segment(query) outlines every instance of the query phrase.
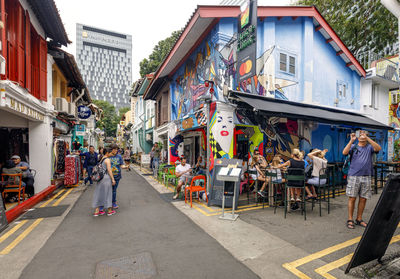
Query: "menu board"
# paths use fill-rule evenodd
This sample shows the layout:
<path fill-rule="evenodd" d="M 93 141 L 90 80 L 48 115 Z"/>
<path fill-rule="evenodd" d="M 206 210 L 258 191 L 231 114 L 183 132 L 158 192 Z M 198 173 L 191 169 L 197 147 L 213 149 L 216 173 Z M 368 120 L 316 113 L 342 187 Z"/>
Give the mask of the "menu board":
<path fill-rule="evenodd" d="M 5 207 L 3 201 L 2 197 L 1 199 L 0 197 L 0 232 L 4 230 L 8 225 L 8 222 L 6 218 L 5 211 Z"/>
<path fill-rule="evenodd" d="M 228 165 L 237 165 L 238 167 L 242 167 L 242 160 L 236 159 L 215 159 L 214 164 L 213 173 L 211 178 L 209 198 L 208 201 L 208 205 L 213 205 L 222 206 L 222 201 L 224 194 L 224 181 L 217 180 L 217 175 L 223 167 L 228 167 Z M 232 207 L 233 199 L 233 195 L 231 196 L 225 196 L 225 207 Z M 235 208 L 237 208 L 239 194 L 240 186 L 240 181 L 231 183 L 236 183 L 236 195 Z"/>

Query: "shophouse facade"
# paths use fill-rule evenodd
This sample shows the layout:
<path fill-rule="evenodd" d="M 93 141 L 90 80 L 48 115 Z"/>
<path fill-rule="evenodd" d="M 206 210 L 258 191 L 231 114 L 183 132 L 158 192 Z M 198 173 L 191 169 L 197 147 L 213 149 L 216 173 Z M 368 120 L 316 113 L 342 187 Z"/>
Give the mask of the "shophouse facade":
<path fill-rule="evenodd" d="M 367 73 L 315 7 L 258 7 L 256 25 L 252 23 L 247 31 L 256 39 L 255 61 L 238 61 L 238 49 L 243 48 L 243 34 L 238 34 L 238 17 L 243 15 L 239 7 L 231 6 L 198 6 L 176 43 L 157 71 L 144 97 L 156 101 L 156 119 L 155 138 L 163 136 L 169 140 L 169 161 L 175 161 L 180 155 L 187 154 L 190 163 L 194 163 L 198 156 L 204 156 L 207 144 L 211 147 L 211 169 L 214 159 L 236 157 L 245 160 L 257 149 L 270 161 L 274 155 L 278 154 L 288 159 L 293 148 L 299 148 L 307 152 L 312 148 L 328 149 L 327 159 L 332 162 L 343 161 L 342 150 L 347 143 L 351 132 L 358 128 L 368 129 L 371 136 L 386 149 L 387 137 L 387 126 L 361 114 L 360 91 L 361 81 Z M 212 97 L 209 112 L 210 139 L 206 140 L 207 106 L 202 99 L 206 96 Z M 379 159 L 386 159 L 386 150 L 377 155 Z M 254 74 L 248 71 L 255 64 Z"/>
<path fill-rule="evenodd" d="M 16 154 L 29 163 L 31 168 L 36 170 L 35 185 L 35 192 L 39 192 L 50 185 L 52 176 L 52 165 L 53 121 L 56 114 L 52 102 L 53 89 L 52 84 L 52 73 L 54 61 L 48 51 L 48 44 L 56 46 L 67 45 L 69 41 L 56 6 L 53 0 L 36 1 L 22 0 L 2 0 L 1 5 L 1 19 L 4 25 L 1 31 L 1 38 L 2 48 L 1 52 L 3 67 L 1 74 L 0 89 L 0 114 L 1 140 L 2 150 L 0 156 L 2 161 L 9 159 L 12 155 Z"/>

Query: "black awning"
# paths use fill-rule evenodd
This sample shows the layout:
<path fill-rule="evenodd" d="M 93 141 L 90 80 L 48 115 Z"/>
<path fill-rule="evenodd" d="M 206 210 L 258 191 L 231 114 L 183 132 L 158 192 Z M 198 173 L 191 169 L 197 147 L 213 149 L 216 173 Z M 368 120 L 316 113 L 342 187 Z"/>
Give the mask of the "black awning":
<path fill-rule="evenodd" d="M 301 103 L 282 100 L 244 93 L 233 91 L 231 96 L 238 97 L 243 102 L 257 110 L 261 111 L 265 114 L 270 116 L 290 118 L 291 117 L 301 119 L 311 120 L 323 123 L 337 124 L 343 124 L 357 127 L 361 127 L 379 129 L 392 130 L 393 128 L 360 114 L 352 112 L 336 109 Z"/>

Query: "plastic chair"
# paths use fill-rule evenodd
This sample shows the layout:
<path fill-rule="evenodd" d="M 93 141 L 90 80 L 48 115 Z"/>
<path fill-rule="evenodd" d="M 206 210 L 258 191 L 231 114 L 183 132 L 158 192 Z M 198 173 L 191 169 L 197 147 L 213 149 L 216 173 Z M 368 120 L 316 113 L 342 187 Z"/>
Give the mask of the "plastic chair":
<path fill-rule="evenodd" d="M 158 173 L 157 180 L 160 181 L 161 181 L 162 178 L 163 180 L 163 176 L 165 172 L 164 171 L 164 166 L 167 164 L 160 164 L 158 169 Z"/>
<path fill-rule="evenodd" d="M 5 194 L 15 192 L 13 193 L 18 193 L 18 206 L 20 203 L 21 197 L 21 193 L 22 191 L 22 196 L 23 202 L 25 199 L 25 187 L 22 186 L 22 173 L 18 173 L 20 174 L 1 174 L 1 181 L 4 186 L 2 196 L 3 194 L 3 198 L 5 198 Z M 16 183 L 18 179 L 19 181 L 20 182 Z"/>
<path fill-rule="evenodd" d="M 175 189 L 177 187 L 176 182 L 177 182 L 177 178 L 175 172 L 175 167 L 171 167 L 167 169 L 169 170 L 168 171 L 165 175 L 164 173 L 164 183 L 168 189 L 169 183 L 170 180 L 174 180 Z"/>
<path fill-rule="evenodd" d="M 205 192 L 207 203 L 208 201 L 208 199 L 206 191 L 206 177 L 203 175 L 199 175 L 194 177 L 193 178 L 190 185 L 191 186 L 185 187 L 184 192 L 185 190 L 185 204 L 187 201 L 187 191 L 189 191 L 190 197 L 190 203 L 192 209 L 192 196 L 194 192 L 199 192 L 203 191 Z M 199 185 L 196 185 L 197 180 L 198 181 L 204 181 L 203 186 Z"/>
<path fill-rule="evenodd" d="M 318 185 L 313 185 L 317 190 L 317 200 L 319 203 L 319 211 L 321 217 L 322 215 L 321 204 L 322 200 L 326 202 L 327 202 L 327 206 L 328 214 L 330 213 L 330 193 L 329 178 L 327 174 L 327 170 L 328 169 L 324 168 L 320 170 L 319 175 Z M 312 210 L 314 207 L 314 201 L 312 204 Z M 323 179 L 324 180 L 326 181 L 324 183 Z M 335 191 L 334 189 L 333 187 L 333 191 Z"/>
<path fill-rule="evenodd" d="M 288 191 L 289 189 L 294 188 L 301 188 L 302 190 L 301 211 L 303 215 L 304 213 L 304 220 L 306 220 L 306 212 L 305 191 L 305 173 L 304 169 L 293 168 L 289 168 L 287 172 L 293 173 L 298 173 L 296 174 L 289 174 L 289 173 L 286 175 L 285 190 L 285 200 L 284 204 L 285 208 L 284 213 L 284 218 L 286 218 L 288 201 L 287 202 Z M 291 184 L 291 181 L 302 181 L 302 185 L 295 185 Z"/>

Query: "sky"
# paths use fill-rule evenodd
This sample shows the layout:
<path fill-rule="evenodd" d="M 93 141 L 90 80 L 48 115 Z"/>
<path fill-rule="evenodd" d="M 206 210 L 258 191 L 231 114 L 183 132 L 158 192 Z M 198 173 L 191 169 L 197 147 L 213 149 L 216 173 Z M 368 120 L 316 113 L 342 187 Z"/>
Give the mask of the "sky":
<path fill-rule="evenodd" d="M 75 41 L 76 31 L 76 23 L 84 24 L 116 32 L 132 35 L 132 83 L 140 77 L 139 72 L 139 63 L 150 55 L 155 45 L 160 41 L 171 35 L 173 31 L 178 30 L 185 26 L 198 5 L 218 5 L 222 0 L 146 0 L 142 1 L 132 0 L 55 0 L 55 1 L 69 38 L 73 43 L 66 48 L 67 51 L 75 55 L 76 51 Z M 286 5 L 290 4 L 291 0 L 258 0 L 258 5 Z"/>

